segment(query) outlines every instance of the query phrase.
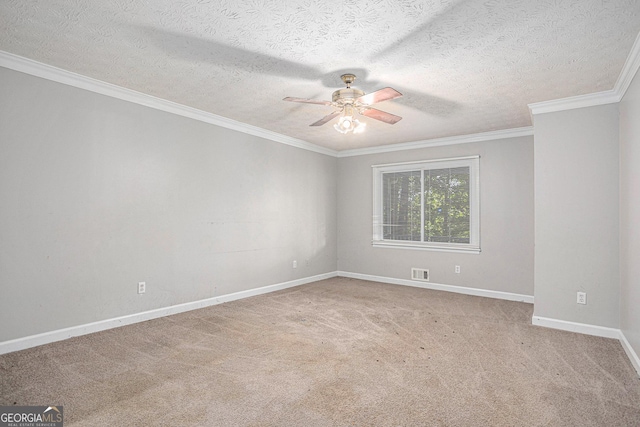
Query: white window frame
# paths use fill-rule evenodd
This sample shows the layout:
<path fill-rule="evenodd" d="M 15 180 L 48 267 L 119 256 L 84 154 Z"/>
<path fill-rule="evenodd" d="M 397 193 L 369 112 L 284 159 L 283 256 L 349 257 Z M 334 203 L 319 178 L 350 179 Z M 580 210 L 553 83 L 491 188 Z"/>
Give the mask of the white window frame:
<path fill-rule="evenodd" d="M 451 252 L 480 253 L 480 203 L 479 162 L 480 156 L 461 157 L 377 165 L 372 165 L 373 175 L 373 238 L 372 243 L 373 247 L 416 249 Z M 383 185 L 382 178 L 384 173 L 413 171 L 420 170 L 423 175 L 424 170 L 450 168 L 469 167 L 470 175 L 469 199 L 470 203 L 470 243 L 421 242 L 398 240 L 384 240 L 383 235 Z"/>

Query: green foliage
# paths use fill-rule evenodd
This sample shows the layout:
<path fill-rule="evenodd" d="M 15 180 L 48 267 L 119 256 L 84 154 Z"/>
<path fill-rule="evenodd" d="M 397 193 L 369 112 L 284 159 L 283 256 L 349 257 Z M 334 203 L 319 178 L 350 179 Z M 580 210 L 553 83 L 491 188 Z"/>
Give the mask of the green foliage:
<path fill-rule="evenodd" d="M 469 168 L 456 168 L 454 169 L 441 169 L 425 171 L 425 241 L 457 243 L 468 243 L 470 238 L 470 215 L 469 192 Z"/>
<path fill-rule="evenodd" d="M 424 183 L 421 183 L 421 170 L 383 174 L 383 238 L 390 240 L 420 241 L 422 237 L 421 229 L 424 228 L 424 242 L 470 243 L 470 207 L 469 198 L 470 176 L 468 167 L 424 170 Z M 424 224 L 422 224 L 421 212 L 424 197 Z"/>
<path fill-rule="evenodd" d="M 383 190 L 384 194 L 383 217 L 383 238 L 390 240 L 399 240 L 420 241 L 421 237 L 420 227 L 421 227 L 420 201 L 421 185 L 420 179 L 421 175 L 420 171 L 402 172 L 388 173 L 383 175 Z"/>

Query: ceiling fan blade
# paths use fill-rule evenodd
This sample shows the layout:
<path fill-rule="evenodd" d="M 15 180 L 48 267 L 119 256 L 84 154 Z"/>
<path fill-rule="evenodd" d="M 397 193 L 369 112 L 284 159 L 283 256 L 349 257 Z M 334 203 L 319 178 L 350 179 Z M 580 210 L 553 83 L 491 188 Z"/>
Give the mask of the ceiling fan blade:
<path fill-rule="evenodd" d="M 331 105 L 331 101 L 317 100 L 313 99 L 297 98 L 291 97 L 287 97 L 282 100 L 286 101 L 295 102 L 306 103 L 324 105 Z"/>
<path fill-rule="evenodd" d="M 388 100 L 397 98 L 403 96 L 401 93 L 392 88 L 388 87 L 368 94 L 363 95 L 357 98 L 356 97 L 356 101 L 366 105 L 370 105 L 376 103 Z"/>
<path fill-rule="evenodd" d="M 394 124 L 401 120 L 402 117 L 386 112 L 373 108 L 368 108 L 363 110 L 362 110 L 361 114 L 367 117 L 371 118 L 390 124 Z"/>
<path fill-rule="evenodd" d="M 326 116 L 310 125 L 311 126 L 320 126 L 328 122 L 334 118 L 340 115 L 341 113 L 339 110 L 338 112 L 334 112 Z"/>

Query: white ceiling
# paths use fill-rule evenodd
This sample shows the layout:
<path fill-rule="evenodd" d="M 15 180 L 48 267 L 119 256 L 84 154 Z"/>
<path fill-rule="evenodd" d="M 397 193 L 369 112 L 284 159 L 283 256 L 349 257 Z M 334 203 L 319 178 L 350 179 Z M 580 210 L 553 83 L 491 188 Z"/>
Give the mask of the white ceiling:
<path fill-rule="evenodd" d="M 527 104 L 612 89 L 640 30 L 640 0 L 182 0 L 1 0 L 0 5 L 0 50 L 269 130 L 335 150 L 352 149 L 527 126 L 532 125 Z M 328 106 L 283 102 L 285 96 L 331 100 L 333 90 L 343 87 L 339 75 L 352 71 L 358 78 L 353 86 L 369 92 L 391 85 L 405 96 L 375 106 L 404 118 L 394 126 L 368 119 L 366 133 L 342 135 L 334 130 L 331 122 L 321 127 L 307 126 L 333 110 Z"/>

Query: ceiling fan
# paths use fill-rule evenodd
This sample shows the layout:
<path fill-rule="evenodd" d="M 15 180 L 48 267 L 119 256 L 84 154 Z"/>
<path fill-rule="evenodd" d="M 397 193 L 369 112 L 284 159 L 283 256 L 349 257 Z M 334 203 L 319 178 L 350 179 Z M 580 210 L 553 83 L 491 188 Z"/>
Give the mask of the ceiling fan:
<path fill-rule="evenodd" d="M 355 74 L 344 74 L 340 77 L 346 85 L 346 89 L 340 89 L 333 92 L 332 101 L 287 97 L 282 100 L 293 102 L 327 105 L 333 106 L 336 110 L 310 125 L 311 126 L 321 126 L 338 116 L 342 116 L 334 126 L 337 131 L 345 134 L 349 132 L 358 133 L 362 132 L 366 125 L 355 118 L 356 113 L 368 117 L 390 124 L 396 124 L 402 117 L 370 107 L 372 104 L 397 98 L 404 95 L 394 89 L 389 87 L 367 94 L 361 90 L 351 88 L 351 85 L 356 78 Z"/>

